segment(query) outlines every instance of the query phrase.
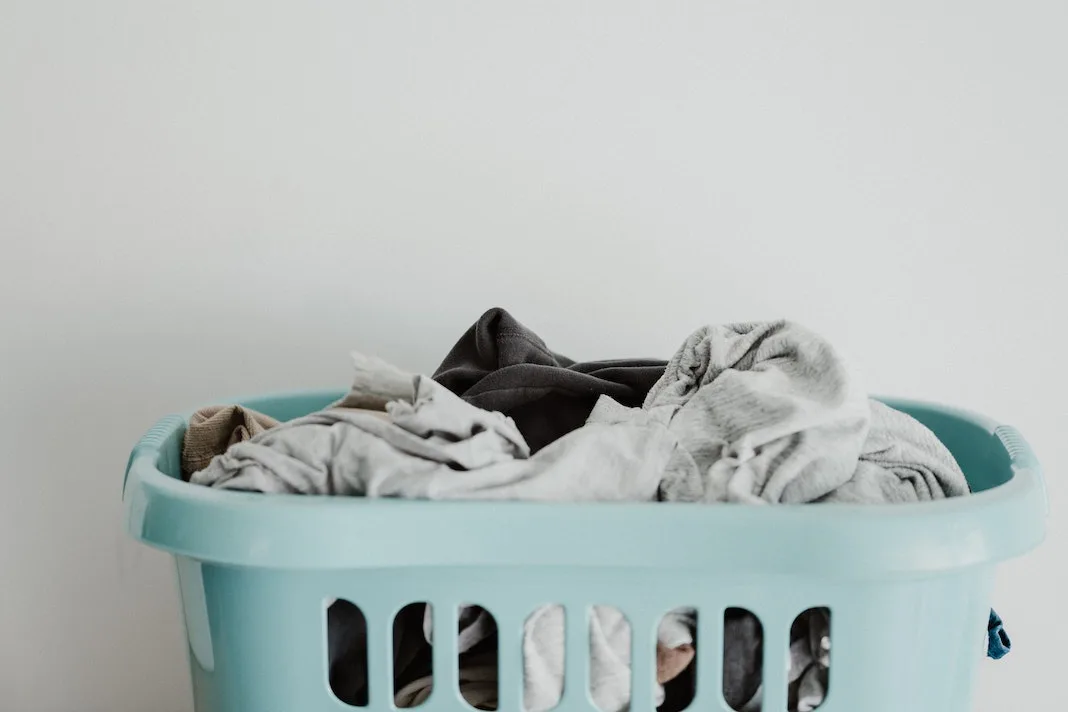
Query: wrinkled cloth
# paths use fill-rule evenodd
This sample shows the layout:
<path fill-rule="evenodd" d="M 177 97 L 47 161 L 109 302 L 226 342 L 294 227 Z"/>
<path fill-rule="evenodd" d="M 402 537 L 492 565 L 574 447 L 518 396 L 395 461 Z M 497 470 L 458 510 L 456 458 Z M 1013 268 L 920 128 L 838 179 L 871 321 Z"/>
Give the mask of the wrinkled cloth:
<path fill-rule="evenodd" d="M 970 490 L 965 476 L 944 444 L 924 425 L 910 416 L 875 400 L 869 400 L 870 416 L 869 428 L 858 463 L 851 478 L 822 499 L 827 502 L 872 503 L 903 503 L 935 500 L 968 494 Z"/>
<path fill-rule="evenodd" d="M 693 459 L 676 470 L 665 473 L 661 494 L 668 501 L 795 503 L 815 501 L 848 481 L 854 472 L 867 432 L 869 416 L 868 400 L 830 345 L 817 335 L 794 323 L 780 321 L 763 324 L 747 323 L 705 327 L 692 334 L 671 359 L 662 378 L 653 385 L 644 403 L 644 408 L 672 407 L 676 410 L 668 426 Z"/>
<path fill-rule="evenodd" d="M 227 406 L 211 406 L 197 410 L 189 419 L 183 442 L 181 461 L 182 477 L 187 480 L 191 474 L 206 467 L 213 457 L 223 453 L 233 444 L 247 440 L 279 424 L 274 418 L 240 406 L 231 405 Z"/>
<path fill-rule="evenodd" d="M 930 430 L 910 416 L 867 397 L 836 352 L 825 340 L 802 326 L 786 321 L 708 326 L 693 333 L 670 360 L 663 377 L 651 388 L 643 405 L 646 410 L 674 408 L 668 427 L 691 458 L 676 457 L 661 486 L 661 498 L 674 501 L 796 503 L 824 501 L 879 503 L 925 501 L 968 493 L 967 481 L 949 451 Z"/>
<path fill-rule="evenodd" d="M 433 374 L 433 379 L 477 407 L 500 412 L 512 418 L 533 452 L 537 452 L 550 443 L 585 424 L 599 396 L 606 395 L 624 406 L 636 407 L 641 405 L 649 389 L 664 372 L 665 361 L 653 359 L 604 360 L 578 363 L 549 349 L 541 338 L 503 309 L 495 308 L 486 312 L 464 333 Z"/>
<path fill-rule="evenodd" d="M 555 501 L 654 501 L 661 474 L 676 454 L 676 442 L 661 422 L 667 412 L 629 409 L 624 419 L 619 405 L 607 398 L 597 405 L 587 426 L 568 434 L 533 456 L 513 422 L 502 414 L 485 411 L 469 404 L 425 376 L 413 376 L 401 399 L 388 402 L 386 421 L 372 414 L 338 407 L 289 421 L 248 441 L 237 443 L 192 477 L 194 483 L 229 489 L 275 493 L 319 494 L 420 499 L 505 499 Z M 354 354 L 354 364 L 360 377 L 378 386 L 387 381 L 396 386 L 394 368 L 376 359 Z M 374 373 L 384 372 L 384 379 L 375 380 Z"/>

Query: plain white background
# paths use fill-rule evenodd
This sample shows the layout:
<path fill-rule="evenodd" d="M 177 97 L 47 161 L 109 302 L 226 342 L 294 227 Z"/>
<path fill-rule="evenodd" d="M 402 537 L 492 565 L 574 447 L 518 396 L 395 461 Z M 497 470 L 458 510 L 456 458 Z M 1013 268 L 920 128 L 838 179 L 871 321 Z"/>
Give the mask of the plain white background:
<path fill-rule="evenodd" d="M 1066 338 L 1068 201 L 1065 5 L 1061 0 L 709 1 L 663 2 L 208 2 L 0 0 L 0 582 L 0 709 L 15 712 L 191 712 L 173 569 L 167 557 L 127 541 L 121 531 L 120 483 L 128 449 L 157 416 L 235 394 L 299 387 L 346 387 L 350 348 L 376 353 L 411 369 L 430 370 L 484 308 L 501 304 L 573 358 L 666 356 L 701 323 L 791 317 L 822 331 L 865 371 L 871 391 L 943 401 L 982 411 L 1021 428 L 1046 466 L 1053 509 L 1048 543 L 1035 554 L 1003 567 L 995 596 L 1016 645 L 1007 660 L 984 663 L 976 710 L 1046 709 L 1064 697 L 1065 526 L 1057 507 L 1065 495 Z"/>

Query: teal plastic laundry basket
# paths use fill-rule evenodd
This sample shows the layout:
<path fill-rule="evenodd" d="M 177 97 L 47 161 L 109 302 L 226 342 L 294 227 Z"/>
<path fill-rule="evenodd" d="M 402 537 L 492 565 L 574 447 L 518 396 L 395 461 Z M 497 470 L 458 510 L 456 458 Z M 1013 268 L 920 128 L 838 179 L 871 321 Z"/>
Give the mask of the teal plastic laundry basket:
<path fill-rule="evenodd" d="M 655 629 L 663 613 L 680 605 L 698 609 L 695 710 L 729 710 L 722 698 L 722 624 L 725 608 L 742 607 L 758 615 L 763 627 L 763 711 L 787 710 L 787 660 L 791 622 L 805 609 L 827 606 L 832 614 L 830 684 L 823 712 L 967 712 L 985 641 L 994 566 L 1040 544 L 1048 506 L 1040 470 L 1031 449 L 1015 429 L 960 410 L 921 403 L 887 400 L 929 426 L 956 456 L 976 495 L 923 504 L 768 506 L 624 503 L 434 502 L 255 494 L 210 489 L 180 480 L 180 452 L 187 418 L 168 415 L 133 448 L 123 489 L 127 530 L 135 539 L 176 555 L 197 712 L 334 712 L 353 709 L 335 698 L 328 685 L 325 613 L 327 602 L 340 597 L 359 605 L 367 620 L 369 710 L 393 708 L 391 623 L 396 612 L 413 601 L 434 606 L 434 692 L 420 710 L 442 712 L 470 709 L 457 692 L 456 607 L 473 602 L 491 611 L 499 627 L 499 701 L 501 711 L 522 710 L 522 628 L 527 615 L 545 603 L 560 603 L 566 610 L 564 712 L 596 709 L 588 696 L 587 612 L 593 605 L 616 605 L 632 625 L 632 711 L 653 710 Z M 342 394 L 333 392 L 302 393 L 247 399 L 243 404 L 284 421 L 325 407 Z"/>

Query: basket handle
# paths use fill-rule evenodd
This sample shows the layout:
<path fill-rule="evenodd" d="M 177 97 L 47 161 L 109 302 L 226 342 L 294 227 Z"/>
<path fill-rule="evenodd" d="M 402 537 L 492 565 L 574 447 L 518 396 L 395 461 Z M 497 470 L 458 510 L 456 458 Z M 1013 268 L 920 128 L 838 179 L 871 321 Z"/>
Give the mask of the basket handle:
<path fill-rule="evenodd" d="M 1000 425 L 993 431 L 1007 452 L 1014 468 L 1020 469 L 1037 470 L 1039 466 L 1039 462 L 1032 448 L 1019 430 L 1010 425 Z"/>
<path fill-rule="evenodd" d="M 129 474 L 136 460 L 143 458 L 148 458 L 154 463 L 158 460 L 159 454 L 166 437 L 178 427 L 184 425 L 185 420 L 181 415 L 166 415 L 155 423 L 142 437 L 134 447 L 131 452 L 125 469 L 122 488 L 123 498 L 125 498 L 126 486 L 129 478 Z"/>
<path fill-rule="evenodd" d="M 1014 474 L 1014 478 L 1021 478 L 1033 488 L 1037 489 L 1043 504 L 1044 515 L 1048 517 L 1049 511 L 1049 498 L 1040 463 L 1033 449 L 1019 430 L 1010 425 L 1000 425 L 994 429 L 994 434 L 1008 455 Z"/>

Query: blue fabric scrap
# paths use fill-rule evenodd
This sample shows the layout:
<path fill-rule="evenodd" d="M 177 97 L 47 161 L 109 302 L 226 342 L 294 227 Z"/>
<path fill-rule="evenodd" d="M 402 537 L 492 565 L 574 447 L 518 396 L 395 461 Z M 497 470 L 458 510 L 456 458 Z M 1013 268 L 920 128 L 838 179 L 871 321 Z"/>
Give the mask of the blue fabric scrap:
<path fill-rule="evenodd" d="M 1003 626 L 1003 622 L 995 611 L 991 609 L 989 617 L 988 627 L 987 656 L 992 659 L 997 660 L 1002 658 L 1011 651 L 1011 641 Z"/>

